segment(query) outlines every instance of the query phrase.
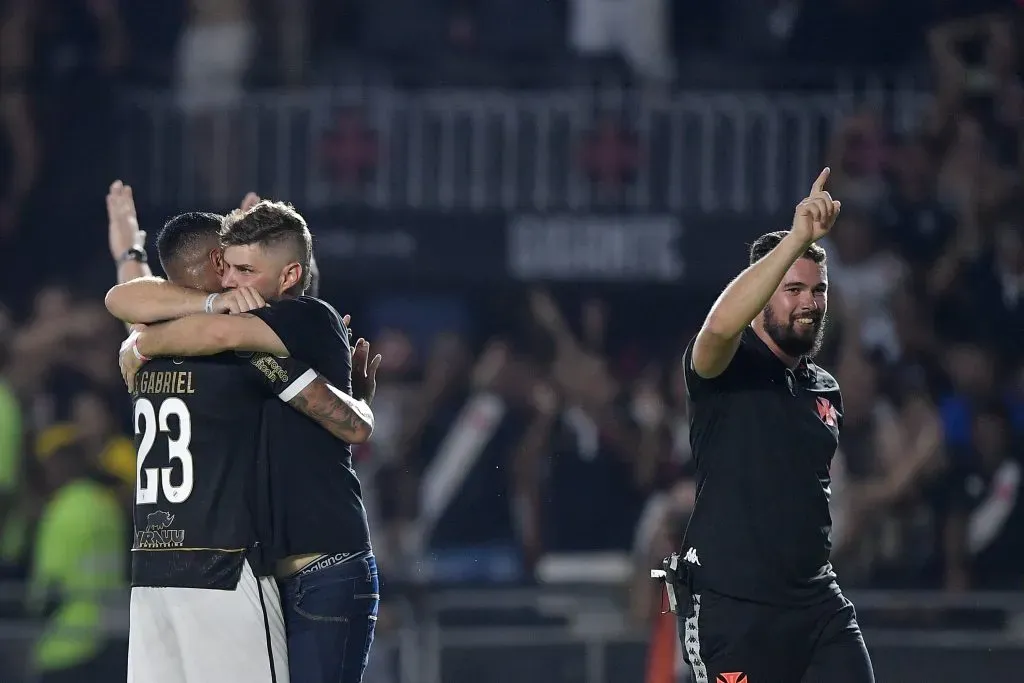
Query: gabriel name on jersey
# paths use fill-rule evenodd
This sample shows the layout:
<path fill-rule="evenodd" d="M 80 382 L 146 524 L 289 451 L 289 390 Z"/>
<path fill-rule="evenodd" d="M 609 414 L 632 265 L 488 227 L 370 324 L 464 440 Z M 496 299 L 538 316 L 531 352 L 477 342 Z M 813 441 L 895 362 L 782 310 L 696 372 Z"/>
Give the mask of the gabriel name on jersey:
<path fill-rule="evenodd" d="M 258 546 L 254 518 L 258 437 L 264 400 L 279 394 L 310 368 L 292 359 L 279 359 L 266 354 L 242 355 L 231 353 L 199 358 L 153 359 L 136 377 L 133 418 L 137 453 L 137 478 L 133 513 L 132 586 L 203 588 L 229 590 L 236 586 L 247 554 Z"/>

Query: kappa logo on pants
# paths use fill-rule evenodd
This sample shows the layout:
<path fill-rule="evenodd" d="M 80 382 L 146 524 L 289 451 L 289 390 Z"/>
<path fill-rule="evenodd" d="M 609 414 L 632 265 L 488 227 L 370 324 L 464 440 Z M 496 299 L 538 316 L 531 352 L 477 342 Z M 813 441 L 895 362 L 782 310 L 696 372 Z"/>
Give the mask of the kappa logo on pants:
<path fill-rule="evenodd" d="M 743 672 L 730 672 L 728 673 L 723 673 L 718 675 L 716 679 L 718 683 L 748 683 L 748 678 Z"/>

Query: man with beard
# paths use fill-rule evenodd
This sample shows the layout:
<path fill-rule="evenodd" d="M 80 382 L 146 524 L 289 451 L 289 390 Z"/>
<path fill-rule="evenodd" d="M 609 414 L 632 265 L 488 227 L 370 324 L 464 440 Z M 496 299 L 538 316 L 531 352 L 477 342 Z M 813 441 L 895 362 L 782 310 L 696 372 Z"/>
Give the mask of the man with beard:
<path fill-rule="evenodd" d="M 750 247 L 750 266 L 724 290 L 684 355 L 693 455 L 697 466 L 698 494 L 680 554 L 667 561 L 679 567 L 668 578 L 683 603 L 679 608 L 679 635 L 696 683 L 789 682 L 871 683 L 874 673 L 850 602 L 841 593 L 830 563 L 829 467 L 837 446 L 842 419 L 842 401 L 837 381 L 811 361 L 820 344 L 827 301 L 826 253 L 816 242 L 831 230 L 841 207 L 823 188 L 830 170 L 825 169 L 814 183 L 810 195 L 797 206 L 791 230 L 764 234 Z"/>

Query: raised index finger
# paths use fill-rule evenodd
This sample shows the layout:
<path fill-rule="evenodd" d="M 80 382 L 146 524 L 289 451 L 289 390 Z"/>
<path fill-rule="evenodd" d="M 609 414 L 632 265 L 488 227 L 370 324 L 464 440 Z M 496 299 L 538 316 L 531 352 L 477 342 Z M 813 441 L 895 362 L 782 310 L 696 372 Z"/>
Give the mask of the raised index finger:
<path fill-rule="evenodd" d="M 824 191 L 825 184 L 830 174 L 830 167 L 825 167 L 814 182 L 811 189 L 812 194 Z"/>

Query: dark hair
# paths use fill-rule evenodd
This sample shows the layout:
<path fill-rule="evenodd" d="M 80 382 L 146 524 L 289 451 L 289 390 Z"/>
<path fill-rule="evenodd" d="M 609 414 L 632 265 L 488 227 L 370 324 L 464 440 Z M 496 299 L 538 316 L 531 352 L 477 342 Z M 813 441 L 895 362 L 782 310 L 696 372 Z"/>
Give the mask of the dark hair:
<path fill-rule="evenodd" d="M 290 204 L 263 200 L 247 211 L 235 210 L 224 219 L 220 234 L 221 243 L 224 247 L 257 244 L 264 246 L 287 245 L 294 257 L 302 267 L 302 277 L 299 284 L 299 294 L 309 289 L 311 277 L 312 239 L 305 220 Z"/>
<path fill-rule="evenodd" d="M 765 234 L 756 239 L 750 247 L 749 256 L 749 261 L 751 265 L 759 261 L 777 246 L 781 243 L 782 239 L 788 234 L 788 231 L 773 231 Z M 818 244 L 814 243 L 810 245 L 802 256 L 802 258 L 807 258 L 818 264 L 824 264 L 827 258 L 825 250 Z"/>
<path fill-rule="evenodd" d="M 314 297 L 319 297 L 320 271 L 315 258 L 311 256 L 309 264 L 309 285 L 305 293 L 309 296 Z"/>
<path fill-rule="evenodd" d="M 166 273 L 173 263 L 200 249 L 204 249 L 207 241 L 218 239 L 223 217 L 216 214 L 204 212 L 189 212 L 172 217 L 165 223 L 157 238 L 158 255 L 163 268 Z"/>

